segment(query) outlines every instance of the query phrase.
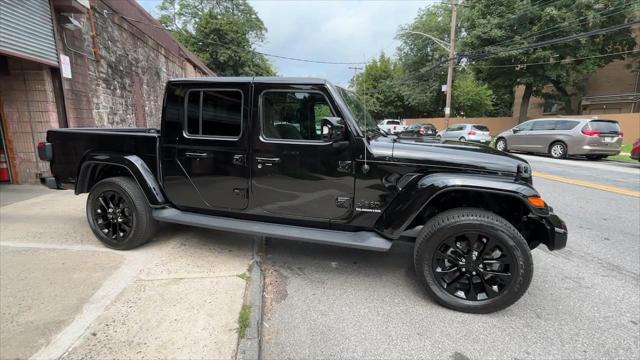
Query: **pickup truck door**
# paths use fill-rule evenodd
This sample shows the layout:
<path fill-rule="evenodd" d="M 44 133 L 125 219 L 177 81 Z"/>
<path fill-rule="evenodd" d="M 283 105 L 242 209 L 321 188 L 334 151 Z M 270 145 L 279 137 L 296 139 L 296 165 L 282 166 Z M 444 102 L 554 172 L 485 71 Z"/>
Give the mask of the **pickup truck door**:
<path fill-rule="evenodd" d="M 175 94 L 169 93 L 173 89 L 168 89 L 166 114 L 162 132 L 162 146 L 163 150 L 162 163 L 164 188 L 171 202 L 178 207 L 199 209 L 242 210 L 248 206 L 249 170 L 247 165 L 249 132 L 247 126 L 249 117 L 250 85 L 226 83 L 209 86 L 193 83 L 183 85 L 173 90 Z M 172 101 L 178 102 L 173 112 L 170 107 Z"/>
<path fill-rule="evenodd" d="M 351 211 L 351 203 L 354 191 L 353 156 L 348 142 L 334 143 L 321 140 L 322 118 L 334 116 L 342 117 L 331 97 L 324 86 L 316 85 L 297 86 L 256 83 L 254 89 L 254 105 L 259 117 L 254 123 L 252 169 L 252 198 L 258 211 L 265 215 L 274 215 L 281 217 L 316 220 L 322 221 L 347 217 Z"/>

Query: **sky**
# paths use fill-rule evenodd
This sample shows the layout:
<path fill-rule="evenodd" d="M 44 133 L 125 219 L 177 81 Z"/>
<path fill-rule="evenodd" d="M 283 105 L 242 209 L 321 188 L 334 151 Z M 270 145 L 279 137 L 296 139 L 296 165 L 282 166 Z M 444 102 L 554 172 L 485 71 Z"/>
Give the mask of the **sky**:
<path fill-rule="evenodd" d="M 399 26 L 410 23 L 415 17 L 419 9 L 429 5 L 433 1 L 416 0 L 359 1 L 317 0 L 300 1 L 294 0 L 249 0 L 250 4 L 254 7 L 267 28 L 266 41 L 256 49 L 271 54 L 298 58 L 337 62 L 365 62 L 384 51 L 388 55 L 394 55 L 398 42 L 395 38 Z M 349 69 L 350 65 L 334 65 L 309 63 L 273 58 L 269 58 L 280 76 L 307 76 L 324 78 L 342 86 L 347 86 L 354 73 L 354 69 Z M 156 7 L 161 0 L 137 0 L 152 15 L 157 16 Z"/>

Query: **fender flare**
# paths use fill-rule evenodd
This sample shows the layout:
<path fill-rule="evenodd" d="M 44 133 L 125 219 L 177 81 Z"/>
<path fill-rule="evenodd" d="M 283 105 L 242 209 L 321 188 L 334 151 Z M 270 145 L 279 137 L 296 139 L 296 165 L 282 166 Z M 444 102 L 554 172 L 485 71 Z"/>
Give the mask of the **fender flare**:
<path fill-rule="evenodd" d="M 138 184 L 142 190 L 150 205 L 154 207 L 161 206 L 166 204 L 166 199 L 160 186 L 155 176 L 144 161 L 139 157 L 135 155 L 131 155 L 117 154 L 105 152 L 98 153 L 94 152 L 85 155 L 78 170 L 78 174 L 75 189 L 75 195 L 79 194 L 89 192 L 94 178 L 98 171 L 109 166 L 116 166 L 127 170 Z"/>
<path fill-rule="evenodd" d="M 447 173 L 439 173 L 430 175 L 408 174 L 404 176 L 409 178 L 379 218 L 375 226 L 377 231 L 392 239 L 398 239 L 414 220 L 431 201 L 444 192 L 459 190 L 468 190 L 487 193 L 491 193 L 511 196 L 521 201 L 534 213 L 539 213 L 541 209 L 535 209 L 527 202 L 526 198 L 532 196 L 539 196 L 538 192 L 532 187 L 526 183 L 514 182 L 513 178 L 494 175 L 482 175 Z"/>

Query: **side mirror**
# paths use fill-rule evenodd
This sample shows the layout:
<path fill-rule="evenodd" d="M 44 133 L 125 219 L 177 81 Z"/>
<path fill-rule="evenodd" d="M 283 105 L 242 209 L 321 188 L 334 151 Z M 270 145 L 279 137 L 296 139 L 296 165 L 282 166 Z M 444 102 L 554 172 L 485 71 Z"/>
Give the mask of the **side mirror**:
<path fill-rule="evenodd" d="M 517 128 L 513 128 L 512 131 L 512 133 L 516 134 L 517 133 L 521 130 Z"/>
<path fill-rule="evenodd" d="M 322 140 L 328 142 L 338 142 L 346 140 L 346 128 L 344 120 L 338 117 L 324 117 L 322 120 Z"/>

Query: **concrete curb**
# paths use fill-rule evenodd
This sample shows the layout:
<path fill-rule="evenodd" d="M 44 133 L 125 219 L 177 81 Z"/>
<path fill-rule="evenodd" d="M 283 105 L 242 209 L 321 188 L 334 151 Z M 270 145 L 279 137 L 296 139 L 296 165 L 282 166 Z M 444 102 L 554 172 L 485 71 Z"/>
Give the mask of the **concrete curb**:
<path fill-rule="evenodd" d="M 262 306 L 264 281 L 263 277 L 263 273 L 261 268 L 262 264 L 261 260 L 264 253 L 265 241 L 265 236 L 256 236 L 254 240 L 253 259 L 251 267 L 249 284 L 243 304 L 251 306 L 250 324 L 246 332 L 245 337 L 238 340 L 238 348 L 236 354 L 236 360 L 256 360 L 260 359 L 262 317 L 263 313 Z"/>

